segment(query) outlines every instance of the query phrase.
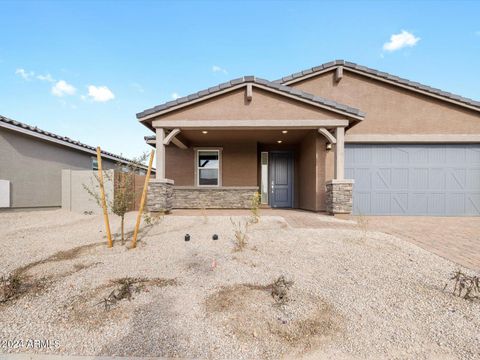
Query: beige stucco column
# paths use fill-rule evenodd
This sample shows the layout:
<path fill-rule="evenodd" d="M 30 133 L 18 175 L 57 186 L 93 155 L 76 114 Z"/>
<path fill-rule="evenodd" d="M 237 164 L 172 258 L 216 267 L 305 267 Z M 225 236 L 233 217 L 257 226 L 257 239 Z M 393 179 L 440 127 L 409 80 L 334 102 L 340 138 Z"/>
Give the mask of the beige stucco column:
<path fill-rule="evenodd" d="M 335 158 L 335 180 L 344 180 L 344 145 L 345 131 L 344 127 L 337 127 L 335 131 L 336 135 Z"/>
<path fill-rule="evenodd" d="M 165 136 L 165 132 L 164 128 L 156 128 L 156 179 L 165 179 L 165 147 L 164 142 Z"/>

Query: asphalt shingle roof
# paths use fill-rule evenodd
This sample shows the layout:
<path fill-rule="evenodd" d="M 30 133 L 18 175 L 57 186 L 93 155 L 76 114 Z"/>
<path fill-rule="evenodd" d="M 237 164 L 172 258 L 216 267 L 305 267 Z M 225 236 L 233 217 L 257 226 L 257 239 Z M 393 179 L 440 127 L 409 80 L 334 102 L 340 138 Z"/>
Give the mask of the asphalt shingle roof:
<path fill-rule="evenodd" d="M 343 60 L 337 60 L 328 62 L 318 66 L 295 73 L 274 81 L 276 84 L 282 84 L 305 76 L 316 72 L 339 66 L 352 69 L 382 78 L 399 84 L 408 86 L 433 94 L 457 101 L 468 105 L 480 108 L 480 101 L 476 101 L 472 99 L 464 97 L 425 85 L 383 72 L 354 63 Z"/>
<path fill-rule="evenodd" d="M 28 130 L 48 137 L 66 142 L 92 151 L 96 152 L 96 148 L 72 139 L 49 132 L 38 128 L 39 127 L 29 125 L 6 117 L 0 115 L 0 123 L 4 123 L 12 125 L 16 127 Z M 116 159 L 121 162 L 127 163 L 131 163 L 133 161 L 127 158 L 102 150 L 101 153 L 108 156 Z"/>
<path fill-rule="evenodd" d="M 358 109 L 318 96 L 287 86 L 256 77 L 252 76 L 243 76 L 245 77 L 235 79 L 195 93 L 151 108 L 137 114 L 137 118 L 140 119 L 144 117 L 173 107 L 206 96 L 237 85 L 251 83 L 261 85 L 274 90 L 280 91 L 286 94 L 295 96 L 301 99 L 312 101 L 319 104 L 336 110 L 345 112 L 352 115 L 363 117 L 365 114 Z"/>

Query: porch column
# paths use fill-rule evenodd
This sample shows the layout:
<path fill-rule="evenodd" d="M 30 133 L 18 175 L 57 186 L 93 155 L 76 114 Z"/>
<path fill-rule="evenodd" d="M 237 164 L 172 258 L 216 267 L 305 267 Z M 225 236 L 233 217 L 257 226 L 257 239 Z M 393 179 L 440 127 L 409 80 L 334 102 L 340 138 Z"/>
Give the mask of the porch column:
<path fill-rule="evenodd" d="M 344 159 L 344 143 L 345 127 L 337 127 L 336 130 L 335 161 L 335 175 L 333 179 L 326 182 L 326 204 L 327 212 L 333 215 L 346 214 L 350 214 L 352 211 L 352 202 L 353 180 L 344 179 L 344 168 L 345 164 Z"/>
<path fill-rule="evenodd" d="M 344 127 L 337 127 L 335 132 L 336 132 L 335 158 L 335 180 L 344 180 L 344 136 L 345 132 Z"/>
<path fill-rule="evenodd" d="M 164 128 L 156 128 L 156 179 L 165 179 L 165 147 L 164 142 L 165 136 L 165 132 Z"/>
<path fill-rule="evenodd" d="M 164 128 L 156 127 L 156 179 L 151 179 L 148 185 L 147 198 L 147 207 L 148 211 L 153 212 L 169 213 L 172 210 L 174 194 L 173 181 L 165 178 L 165 147 L 164 142 L 165 136 L 165 132 Z"/>

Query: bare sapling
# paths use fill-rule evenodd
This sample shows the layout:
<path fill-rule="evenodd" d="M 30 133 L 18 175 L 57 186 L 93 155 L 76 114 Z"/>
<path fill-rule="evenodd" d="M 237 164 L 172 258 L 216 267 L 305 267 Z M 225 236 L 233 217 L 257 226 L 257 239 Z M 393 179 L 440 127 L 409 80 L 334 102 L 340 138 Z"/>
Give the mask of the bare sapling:
<path fill-rule="evenodd" d="M 134 187 L 135 175 L 139 170 L 144 162 L 146 161 L 148 154 L 145 153 L 140 156 L 133 159 L 126 165 L 123 163 L 117 163 L 113 174 L 110 172 L 104 172 L 104 176 L 107 181 L 114 183 L 113 199 L 108 196 L 108 194 L 105 194 L 107 206 L 110 212 L 120 217 L 121 221 L 121 240 L 122 246 L 125 242 L 125 216 L 127 212 L 133 209 L 135 200 L 135 191 Z M 83 187 L 88 194 L 96 201 L 99 206 L 102 206 L 102 200 L 99 191 L 100 178 L 95 174 L 95 181 L 89 185 L 83 184 Z"/>

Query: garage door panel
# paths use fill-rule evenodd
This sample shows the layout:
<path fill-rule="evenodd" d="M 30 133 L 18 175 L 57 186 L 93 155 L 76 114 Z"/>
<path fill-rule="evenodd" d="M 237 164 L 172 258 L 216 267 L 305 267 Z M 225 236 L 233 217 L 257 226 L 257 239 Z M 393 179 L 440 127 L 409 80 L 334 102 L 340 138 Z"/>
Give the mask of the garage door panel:
<path fill-rule="evenodd" d="M 438 144 L 434 145 L 392 144 L 347 144 L 345 161 L 347 177 L 355 179 L 353 202 L 355 213 L 383 215 L 453 215 L 457 216 L 480 215 L 480 144 Z"/>
<path fill-rule="evenodd" d="M 411 171 L 411 186 L 414 190 L 415 189 L 427 190 L 429 186 L 429 170 L 426 168 L 413 168 Z"/>
<path fill-rule="evenodd" d="M 428 196 L 426 192 L 412 192 L 414 193 L 409 193 L 409 214 L 413 215 L 422 214 L 427 214 L 428 212 Z"/>
<path fill-rule="evenodd" d="M 408 193 L 404 192 L 406 193 L 394 193 L 392 194 L 391 203 L 391 212 L 394 214 L 403 215 L 407 214 L 408 208 L 409 208 Z"/>
<path fill-rule="evenodd" d="M 371 193 L 369 192 L 364 193 L 360 191 L 356 193 L 356 200 L 353 205 L 354 209 L 354 213 L 359 214 L 369 214 L 372 212 L 371 203 Z"/>
<path fill-rule="evenodd" d="M 468 169 L 467 172 L 467 178 L 466 185 L 467 189 L 472 191 L 479 190 L 480 188 L 480 168 L 478 169 Z"/>
<path fill-rule="evenodd" d="M 468 194 L 467 197 L 466 205 L 467 213 L 470 214 L 480 214 L 480 193 L 475 193 L 471 194 Z"/>
<path fill-rule="evenodd" d="M 387 168 L 382 168 L 373 170 L 374 171 L 373 180 L 373 188 L 377 190 L 388 190 L 390 189 L 391 177 L 391 169 Z"/>
<path fill-rule="evenodd" d="M 395 168 L 392 170 L 391 189 L 401 190 L 408 189 L 409 185 L 409 169 L 407 168 Z"/>

